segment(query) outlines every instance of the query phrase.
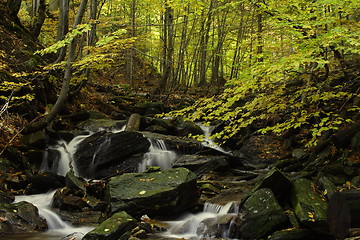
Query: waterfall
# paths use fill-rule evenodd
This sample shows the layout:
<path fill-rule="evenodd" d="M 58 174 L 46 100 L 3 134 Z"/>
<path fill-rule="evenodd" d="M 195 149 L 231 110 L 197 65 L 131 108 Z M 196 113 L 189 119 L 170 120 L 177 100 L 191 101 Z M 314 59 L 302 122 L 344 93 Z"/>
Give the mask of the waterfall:
<path fill-rule="evenodd" d="M 146 170 L 147 166 L 158 166 L 163 170 L 171 168 L 172 166 L 173 161 L 176 159 L 177 155 L 174 151 L 168 150 L 164 141 L 165 140 L 157 139 L 149 139 L 149 140 L 151 144 L 148 152 L 146 153 L 145 153 L 143 161 L 139 164 L 138 168 L 138 172 L 143 172 Z"/>
<path fill-rule="evenodd" d="M 56 190 L 55 190 L 48 193 L 31 195 L 25 196 L 17 196 L 14 202 L 18 202 L 25 201 L 31 203 L 38 208 L 40 216 L 46 219 L 49 229 L 46 233 L 47 236 L 42 239 L 60 239 L 63 237 L 71 234 L 73 238 L 74 236 L 78 237 L 75 239 L 81 239 L 83 235 L 93 229 L 90 227 L 74 227 L 70 224 L 62 220 L 58 214 L 51 210 L 51 205 L 54 194 Z"/>
<path fill-rule="evenodd" d="M 221 152 L 226 153 L 230 153 L 226 151 L 215 142 L 214 141 L 211 137 L 211 135 L 213 128 L 212 126 L 207 126 L 200 123 L 197 123 L 197 124 L 202 130 L 204 134 L 204 141 L 202 141 L 202 144 L 207 147 L 209 147 Z"/>
<path fill-rule="evenodd" d="M 64 140 L 60 140 L 55 146 L 49 146 L 46 152 L 42 163 L 40 169 L 40 171 L 44 172 L 48 171 L 56 173 L 59 175 L 65 176 L 68 171 L 72 168 L 76 176 L 78 176 L 78 172 L 76 168 L 73 164 L 73 156 L 77 149 L 77 145 L 92 134 L 88 134 L 86 135 L 80 135 L 74 138 L 68 143 Z M 49 156 L 49 151 L 57 151 L 59 154 L 58 159 L 51 159 L 51 156 Z"/>
<path fill-rule="evenodd" d="M 170 225 L 170 229 L 166 232 L 161 235 L 165 237 L 179 238 L 190 239 L 195 240 L 213 238 L 218 237 L 229 239 L 230 230 L 233 224 L 233 220 L 238 212 L 238 206 L 234 202 L 230 202 L 223 206 L 216 204 L 209 203 L 205 203 L 203 212 L 198 213 L 194 214 L 188 214 L 183 216 L 180 220 L 166 222 Z M 226 215 L 228 215 L 230 219 L 228 223 L 223 226 L 217 223 L 217 220 Z"/>

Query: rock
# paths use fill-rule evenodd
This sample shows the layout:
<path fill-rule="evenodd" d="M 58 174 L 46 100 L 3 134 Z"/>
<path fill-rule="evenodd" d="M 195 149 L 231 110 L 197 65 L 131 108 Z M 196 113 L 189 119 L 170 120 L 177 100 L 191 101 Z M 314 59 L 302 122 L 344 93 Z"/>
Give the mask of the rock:
<path fill-rule="evenodd" d="M 59 208 L 60 210 L 73 211 L 81 211 L 86 207 L 88 206 L 86 202 L 86 199 L 81 196 L 78 196 L 73 193 L 68 189 L 64 188 L 59 190 L 54 194 L 52 206 L 55 207 Z"/>
<path fill-rule="evenodd" d="M 225 167 L 229 165 L 229 158 L 226 156 L 212 156 L 206 155 L 208 156 L 198 155 L 182 155 L 182 156 L 174 160 L 173 166 L 174 168 L 179 167 L 184 167 L 192 171 L 199 177 L 208 172 L 220 168 Z"/>
<path fill-rule="evenodd" d="M 28 151 L 25 156 L 26 156 L 30 164 L 30 165 L 34 172 L 40 169 L 42 161 L 43 161 L 43 157 L 46 152 L 43 150 L 36 150 L 32 149 Z"/>
<path fill-rule="evenodd" d="M 82 111 L 84 112 L 76 112 L 72 114 L 65 116 L 64 119 L 68 119 L 73 122 L 75 123 L 79 122 L 84 121 L 90 118 L 90 113 L 86 111 Z"/>
<path fill-rule="evenodd" d="M 187 137 L 190 135 L 188 134 L 195 135 L 203 135 L 203 131 L 199 126 L 192 122 L 188 121 L 184 121 L 181 119 L 177 119 L 175 123 L 175 126 L 176 132 L 178 136 Z"/>
<path fill-rule="evenodd" d="M 269 188 L 275 196 L 276 198 L 280 203 L 285 205 L 288 202 L 289 198 L 289 192 L 291 191 L 292 185 L 291 181 L 279 170 L 276 168 L 272 168 L 255 186 L 251 192 L 250 195 L 259 189 L 264 188 Z"/>
<path fill-rule="evenodd" d="M 136 154 L 140 154 L 146 152 L 150 146 L 150 142 L 140 133 L 136 132 L 123 131 L 118 133 L 100 132 L 94 134 L 82 141 L 78 146 L 78 148 L 75 154 L 75 163 L 78 171 L 81 176 L 89 178 L 101 178 L 115 173 L 117 172 L 111 172 L 113 166 L 123 162 Z M 129 167 L 129 165 L 127 163 L 125 167 Z M 111 173 L 107 173 L 108 169 Z M 134 164 L 137 166 L 138 163 Z"/>
<path fill-rule="evenodd" d="M 193 207 L 197 198 L 196 175 L 189 170 L 184 168 L 177 168 L 175 169 L 170 169 L 158 172 L 148 173 L 133 173 L 125 174 L 111 178 L 107 187 L 106 197 L 107 201 L 111 207 L 111 212 L 125 211 L 134 216 L 140 216 L 144 214 L 153 215 L 169 215 L 183 212 L 184 211 Z"/>
<path fill-rule="evenodd" d="M 247 164 L 255 166 L 268 166 L 269 164 L 273 164 L 282 159 L 286 156 L 287 152 L 282 148 L 284 148 L 283 144 L 279 139 L 272 136 L 264 135 L 254 135 L 256 136 L 251 136 L 248 140 L 244 142 L 243 146 L 240 148 L 240 152 L 246 156 L 248 160 Z"/>
<path fill-rule="evenodd" d="M 338 192 L 334 193 L 330 199 L 327 211 L 327 220 L 328 224 L 333 236 L 338 239 L 342 239 L 349 236 L 349 231 L 350 227 L 354 228 L 355 227 L 360 227 L 360 190 L 347 190 L 349 191 Z"/>
<path fill-rule="evenodd" d="M 317 192 L 312 181 L 304 178 L 300 178 L 293 182 L 293 190 L 291 194 L 291 199 L 294 211 L 301 224 L 308 227 L 313 228 L 320 231 L 326 229 L 326 213 L 327 205 L 324 199 Z"/>
<path fill-rule="evenodd" d="M 36 148 L 40 149 L 44 149 L 46 147 L 49 140 L 48 136 L 45 131 L 46 130 L 42 130 L 34 133 L 28 134 L 30 135 L 25 135 L 21 140 L 23 143 L 25 145 Z"/>
<path fill-rule="evenodd" d="M 128 214 L 123 211 L 114 214 L 109 218 L 93 230 L 86 234 L 83 238 L 83 240 L 125 240 L 129 238 L 130 234 L 130 230 L 136 226 L 136 220 Z"/>
<path fill-rule="evenodd" d="M 335 184 L 330 181 L 327 177 L 324 176 L 322 177 L 318 180 L 319 183 L 326 192 L 327 193 L 323 195 L 326 195 L 329 200 L 336 191 L 337 190 Z"/>
<path fill-rule="evenodd" d="M 120 129 L 125 125 L 127 121 L 125 120 L 120 120 L 102 119 L 89 119 L 88 121 L 82 122 L 78 125 L 79 128 L 92 132 L 98 132 L 104 130 L 113 130 Z"/>
<path fill-rule="evenodd" d="M 66 186 L 70 189 L 79 190 L 80 190 L 84 192 L 84 194 L 86 190 L 84 184 L 80 179 L 76 177 L 72 171 L 70 171 L 66 174 L 65 179 Z"/>
<path fill-rule="evenodd" d="M 86 211 L 78 212 L 70 211 L 72 212 L 66 211 L 59 211 L 59 215 L 60 215 L 62 219 L 70 223 L 75 226 L 91 226 L 95 224 L 99 224 L 106 220 L 106 215 L 101 211 Z"/>
<path fill-rule="evenodd" d="M 141 123 L 140 127 L 143 131 L 145 128 L 145 131 L 159 133 L 169 135 L 174 135 L 176 134 L 174 126 L 172 120 L 168 119 L 162 119 L 154 118 L 144 117 L 141 119 Z"/>
<path fill-rule="evenodd" d="M 308 155 L 303 149 L 294 149 L 292 153 L 292 156 L 296 158 L 297 160 L 301 161 L 305 160 L 309 157 L 309 153 Z"/>
<path fill-rule="evenodd" d="M 39 173 L 35 175 L 33 175 L 30 179 L 31 184 L 32 182 L 32 194 L 40 193 L 44 193 L 54 189 L 60 188 L 65 186 L 65 179 L 64 177 L 51 172 L 48 172 L 44 173 Z"/>
<path fill-rule="evenodd" d="M 164 104 L 160 102 L 143 102 L 141 103 L 137 103 L 134 107 L 134 111 L 139 114 L 144 116 L 145 115 L 152 115 L 159 114 L 164 112 Z"/>
<path fill-rule="evenodd" d="M 302 240 L 304 239 L 309 240 L 313 240 L 324 239 L 323 236 L 322 237 L 312 231 L 313 230 L 308 229 L 304 229 L 290 228 L 284 230 L 278 231 L 274 233 L 270 236 L 267 238 L 270 240 Z M 326 238 L 325 239 L 329 239 L 327 238 Z"/>
<path fill-rule="evenodd" d="M 47 230 L 47 225 L 45 220 L 39 216 L 38 210 L 35 206 L 30 203 L 26 202 L 21 202 L 13 204 L 0 204 L 0 235 L 4 234 L 27 233 L 43 231 Z"/>
<path fill-rule="evenodd" d="M 9 193 L 8 193 L 1 191 L 0 192 L 0 204 L 8 204 L 12 203 L 15 199 L 15 197 Z"/>
<path fill-rule="evenodd" d="M 240 210 L 240 214 L 236 221 L 236 226 L 237 234 L 231 238 L 235 237 L 242 239 L 257 239 L 266 238 L 268 235 L 277 230 L 289 226 L 289 221 L 287 216 L 277 201 L 274 195 L 270 189 L 266 188 L 262 188 L 253 193 L 246 201 Z"/>
<path fill-rule="evenodd" d="M 135 113 L 131 115 L 126 125 L 125 130 L 126 131 L 139 131 L 140 127 L 141 117 L 139 114 Z"/>
<path fill-rule="evenodd" d="M 171 150 L 182 153 L 183 154 L 193 154 L 206 155 L 210 154 L 210 153 L 215 155 L 220 154 L 224 154 L 217 151 L 207 147 L 204 147 L 198 140 L 190 138 L 180 138 L 176 136 L 166 135 L 156 133 L 146 132 L 140 132 L 146 137 L 152 139 L 156 139 L 163 140 L 165 143 L 168 149 Z"/>

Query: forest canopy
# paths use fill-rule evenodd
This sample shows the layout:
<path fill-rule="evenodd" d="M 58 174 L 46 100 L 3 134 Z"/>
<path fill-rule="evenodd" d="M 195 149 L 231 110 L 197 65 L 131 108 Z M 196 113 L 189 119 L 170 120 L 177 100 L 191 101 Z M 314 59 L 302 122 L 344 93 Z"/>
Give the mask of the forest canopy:
<path fill-rule="evenodd" d="M 225 141 L 250 126 L 260 133 L 271 133 L 281 134 L 289 130 L 307 128 L 309 132 L 305 145 L 314 146 L 323 134 L 329 131 L 335 131 L 354 120 L 354 116 L 359 112 L 359 85 L 360 17 L 359 0 L 338 1 L 334 0 L 295 0 L 287 1 L 259 0 L 253 1 L 243 0 L 81 0 L 31 1 L 7 0 L 7 6 L 12 20 L 40 41 L 44 48 L 33 55 L 27 73 L 11 72 L 14 81 L 3 81 L 0 96 L 5 102 L 12 95 L 9 107 L 13 106 L 19 97 L 31 102 L 35 99 L 31 94 L 13 95 L 14 89 L 27 85 L 35 88 L 33 78 L 46 78 L 58 86 L 62 85 L 60 107 L 69 95 L 75 95 L 91 82 L 101 83 L 99 72 L 115 75 L 125 83 L 135 89 L 147 81 L 144 76 L 152 72 L 160 73 L 153 80 L 153 93 L 164 94 L 187 91 L 194 88 L 202 89 L 207 95 L 193 105 L 169 115 L 212 124 L 218 120 L 225 121 L 227 125 L 213 137 Z M 9 73 L 7 62 L 1 61 L 0 70 Z M 50 58 L 47 65 L 37 60 L 39 56 Z M 8 53 L 0 48 L 0 55 L 6 58 Z M 62 78 L 53 73 L 65 70 Z"/>

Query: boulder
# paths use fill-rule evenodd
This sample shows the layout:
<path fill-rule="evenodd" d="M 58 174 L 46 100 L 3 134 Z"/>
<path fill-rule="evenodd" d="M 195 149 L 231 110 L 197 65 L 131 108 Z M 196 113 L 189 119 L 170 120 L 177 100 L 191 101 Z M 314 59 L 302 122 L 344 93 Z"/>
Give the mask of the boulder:
<path fill-rule="evenodd" d="M 199 177 L 200 177 L 204 174 L 209 172 L 210 171 L 225 167 L 229 165 L 229 158 L 226 156 L 213 156 L 205 155 L 207 156 L 201 155 L 184 155 L 174 160 L 173 166 L 174 168 L 179 167 L 184 167 L 192 171 Z"/>
<path fill-rule="evenodd" d="M 160 102 L 140 102 L 142 103 L 137 103 L 134 107 L 134 111 L 139 114 L 144 116 L 145 115 L 152 115 L 159 114 L 164 112 L 164 104 Z"/>
<path fill-rule="evenodd" d="M 136 226 L 136 221 L 133 217 L 126 213 L 127 212 L 122 211 L 114 214 L 93 230 L 87 233 L 83 238 L 83 240 L 125 240 L 129 239 L 130 234 L 130 230 Z"/>
<path fill-rule="evenodd" d="M 84 211 L 78 212 L 70 211 L 72 212 L 66 211 L 59 211 L 59 213 L 58 213 L 64 221 L 70 222 L 73 226 L 92 226 L 96 224 L 99 224 L 106 220 L 106 215 L 101 211 Z"/>
<path fill-rule="evenodd" d="M 177 168 L 175 169 L 170 169 L 158 172 L 144 173 L 131 173 L 125 174 L 111 178 L 107 186 L 106 194 L 106 198 L 111 207 L 111 212 L 125 211 L 134 216 L 140 216 L 144 214 L 153 215 L 168 215 L 180 213 L 193 207 L 196 201 L 197 197 L 196 175 L 187 169 L 183 168 Z"/>
<path fill-rule="evenodd" d="M 123 131 L 118 133 L 100 132 L 94 134 L 82 141 L 78 146 L 78 148 L 75 154 L 75 164 L 80 176 L 88 178 L 100 178 L 117 173 L 115 172 L 111 173 L 112 167 L 130 158 L 134 155 L 146 152 L 150 146 L 150 142 L 140 133 L 136 132 Z M 126 163 L 125 167 L 129 167 Z M 106 172 L 110 170 L 110 173 Z"/>
<path fill-rule="evenodd" d="M 131 115 L 126 125 L 125 130 L 126 131 L 139 131 L 140 127 L 141 117 L 139 114 L 135 113 Z"/>
<path fill-rule="evenodd" d="M 41 231 L 45 231 L 47 228 L 46 220 L 40 217 L 37 208 L 33 204 L 26 202 L 18 202 L 20 203 L 8 204 L 0 204 L 0 235 L 4 234 L 25 233 L 37 232 Z"/>
<path fill-rule="evenodd" d="M 65 179 L 64 177 L 51 172 L 47 172 L 43 173 L 39 173 L 35 175 L 31 176 L 30 180 L 32 188 L 31 191 L 32 194 L 41 193 L 45 193 L 49 191 L 50 190 L 52 190 L 66 186 L 65 185 Z"/>
<path fill-rule="evenodd" d="M 23 143 L 23 144 L 28 146 L 33 147 L 40 149 L 44 149 L 46 147 L 49 140 L 49 138 L 45 131 L 46 130 L 41 130 L 24 136 L 21 140 Z"/>
<path fill-rule="evenodd" d="M 239 216 L 236 221 L 236 232 L 237 232 L 236 236 L 231 236 L 236 238 L 245 239 L 255 239 L 266 238 L 270 234 L 275 231 L 283 228 L 290 225 L 289 220 L 283 209 L 280 206 L 271 190 L 268 188 L 262 188 L 253 193 L 246 201 L 242 207 Z"/>
<path fill-rule="evenodd" d="M 312 181 L 304 178 L 300 178 L 293 182 L 293 190 L 291 194 L 291 201 L 296 215 L 302 225 L 312 228 L 316 228 L 316 230 L 321 231 L 326 227 L 326 214 L 327 204 L 325 200 L 317 191 Z"/>
<path fill-rule="evenodd" d="M 280 203 L 284 205 L 288 202 L 289 198 L 288 196 L 290 191 L 291 191 L 292 185 L 291 181 L 279 170 L 276 168 L 272 168 L 255 186 L 251 192 L 250 195 L 259 189 L 264 188 L 269 188 Z"/>
<path fill-rule="evenodd" d="M 181 119 L 177 119 L 177 120 L 175 123 L 176 134 L 179 136 L 186 137 L 190 135 L 203 135 L 204 133 L 202 129 L 197 125 L 193 122 L 188 121 L 184 121 Z"/>
<path fill-rule="evenodd" d="M 82 122 L 79 125 L 78 123 L 78 127 L 88 131 L 94 132 L 98 132 L 102 130 L 113 130 L 120 129 L 125 125 L 127 121 L 125 120 L 120 120 L 102 119 L 89 119 L 89 120 Z"/>
<path fill-rule="evenodd" d="M 14 196 L 9 193 L 1 191 L 0 192 L 0 204 L 4 203 L 7 204 L 14 202 L 15 198 Z"/>
<path fill-rule="evenodd" d="M 79 190 L 81 190 L 83 192 L 87 191 L 86 190 L 83 181 L 76 177 L 72 171 L 70 171 L 66 174 L 65 179 L 66 186 L 70 189 Z"/>

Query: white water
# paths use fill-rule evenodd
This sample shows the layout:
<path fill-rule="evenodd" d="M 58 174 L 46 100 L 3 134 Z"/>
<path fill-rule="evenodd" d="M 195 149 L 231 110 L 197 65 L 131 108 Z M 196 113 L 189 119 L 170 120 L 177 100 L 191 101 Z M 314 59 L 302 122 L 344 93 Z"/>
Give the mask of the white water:
<path fill-rule="evenodd" d="M 65 140 L 60 140 L 57 145 L 53 146 L 50 146 L 49 149 L 58 151 L 60 155 L 60 158 L 59 158 L 57 163 L 52 163 L 58 165 L 55 165 L 56 169 L 52 169 L 55 167 L 53 166 L 49 166 L 49 161 L 48 156 L 44 156 L 44 159 L 42 165 L 41 163 L 40 171 L 46 172 L 47 171 L 51 171 L 56 173 L 62 176 L 65 176 L 68 171 L 72 168 L 74 172 L 75 175 L 78 176 L 78 172 L 75 165 L 73 163 L 73 157 L 77 149 L 78 144 L 85 139 L 91 135 L 92 134 L 87 134 L 89 135 L 80 135 L 74 138 L 69 142 L 63 141 Z"/>
<path fill-rule="evenodd" d="M 177 155 L 174 151 L 168 150 L 166 146 L 164 141 L 160 139 L 149 139 L 149 140 L 151 144 L 148 152 L 146 153 L 145 153 L 143 161 L 139 164 L 138 168 L 138 172 L 144 172 L 148 166 L 158 166 L 163 170 L 171 168 L 174 160 L 176 159 Z"/>
<path fill-rule="evenodd" d="M 88 227 L 74 227 L 70 224 L 62 220 L 59 215 L 52 211 L 51 206 L 52 201 L 55 191 L 50 191 L 52 192 L 42 194 L 38 194 L 26 196 L 17 196 L 14 202 L 19 202 L 23 201 L 30 202 L 38 208 L 40 216 L 46 219 L 49 228 L 46 234 L 46 238 L 41 239 L 60 239 L 71 234 L 72 236 L 76 236 L 76 239 L 80 239 L 88 232 L 94 228 Z M 29 239 L 34 236 L 33 234 Z"/>
<path fill-rule="evenodd" d="M 230 202 L 224 206 L 215 204 L 207 203 L 204 206 L 204 211 L 196 214 L 188 214 L 183 216 L 180 220 L 167 222 L 170 226 L 170 229 L 166 232 L 161 235 L 165 237 L 181 238 L 194 240 L 211 238 L 215 237 L 208 233 L 207 228 L 205 221 L 209 221 L 211 219 L 215 221 L 221 217 L 228 214 L 232 215 L 235 217 L 238 211 L 237 205 L 233 202 Z M 226 230 L 220 229 L 219 232 L 223 232 L 221 238 L 229 238 L 230 228 L 232 226 L 232 222 L 229 222 L 230 226 Z"/>
<path fill-rule="evenodd" d="M 211 133 L 213 129 L 213 127 L 211 126 L 207 126 L 200 123 L 197 123 L 197 125 L 201 128 L 204 133 L 204 141 L 202 141 L 202 143 L 203 145 L 214 149 L 221 152 L 226 153 L 230 153 L 226 151 L 220 146 L 216 143 L 214 141 L 211 137 Z"/>

